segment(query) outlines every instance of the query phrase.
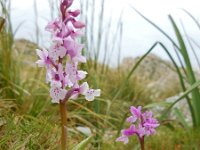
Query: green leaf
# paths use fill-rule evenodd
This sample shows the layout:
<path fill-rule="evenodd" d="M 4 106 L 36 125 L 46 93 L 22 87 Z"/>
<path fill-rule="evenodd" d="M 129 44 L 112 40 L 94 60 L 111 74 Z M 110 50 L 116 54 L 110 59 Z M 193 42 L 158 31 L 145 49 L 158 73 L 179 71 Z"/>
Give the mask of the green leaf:
<path fill-rule="evenodd" d="M 85 150 L 86 147 L 92 139 L 94 137 L 92 136 L 91 136 L 87 138 L 82 141 L 71 150 Z"/>
<path fill-rule="evenodd" d="M 175 114 L 177 117 L 177 118 L 184 127 L 185 129 L 189 129 L 189 126 L 185 119 L 184 114 L 179 110 L 181 109 L 175 108 L 174 110 Z"/>
<path fill-rule="evenodd" d="M 200 81 L 198 81 L 194 84 L 183 93 L 182 94 L 179 98 L 178 98 L 172 103 L 161 117 L 161 119 L 165 118 L 175 104 L 177 103 L 185 97 L 195 89 L 200 86 Z"/>
<path fill-rule="evenodd" d="M 180 46 L 180 51 L 184 59 L 185 64 L 186 66 L 186 70 L 188 78 L 190 85 L 192 85 L 197 82 L 196 81 L 195 75 L 191 64 L 190 59 L 188 52 L 188 50 L 180 32 L 173 18 L 169 14 L 169 18 L 171 22 L 176 35 L 178 41 Z M 200 94 L 198 89 L 196 88 L 194 88 L 191 93 L 192 95 L 192 99 L 191 103 L 189 103 L 191 111 L 193 122 L 195 127 L 198 126 L 199 128 L 200 124 L 200 98 Z"/>

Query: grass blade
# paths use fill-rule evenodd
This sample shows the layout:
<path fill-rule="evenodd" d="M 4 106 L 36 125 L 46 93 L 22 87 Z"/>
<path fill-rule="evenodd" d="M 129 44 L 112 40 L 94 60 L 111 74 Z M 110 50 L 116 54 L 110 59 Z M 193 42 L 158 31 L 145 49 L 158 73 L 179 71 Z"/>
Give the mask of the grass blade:
<path fill-rule="evenodd" d="M 181 22 L 182 27 L 184 32 L 186 36 L 186 38 L 191 49 L 195 58 L 199 68 L 200 70 L 200 62 L 196 52 L 189 38 L 185 28 L 183 24 L 183 22 Z"/>
<path fill-rule="evenodd" d="M 195 89 L 200 86 L 200 81 L 197 81 L 196 83 L 191 86 L 190 85 L 190 89 L 189 87 L 184 93 L 181 93 L 183 94 L 172 103 L 161 117 L 161 120 L 163 120 L 167 115 L 175 104 L 177 103 L 185 97 Z"/>
<path fill-rule="evenodd" d="M 184 114 L 179 110 L 181 109 L 176 108 L 174 109 L 175 113 L 175 114 L 180 122 L 184 127 L 185 129 L 189 129 L 189 126 L 185 119 Z"/>
<path fill-rule="evenodd" d="M 136 9 L 132 6 L 131 7 L 132 9 L 144 19 L 152 25 L 164 35 L 179 49 L 179 47 L 173 39 L 162 29 L 153 22 L 147 18 Z"/>
<path fill-rule="evenodd" d="M 190 17 L 191 17 L 194 22 L 195 22 L 199 29 L 200 29 L 200 25 L 196 18 L 190 13 L 186 10 L 185 9 L 181 9 Z"/>
<path fill-rule="evenodd" d="M 91 136 L 89 137 L 84 140 L 80 142 L 82 143 L 80 143 L 73 148 L 72 150 L 85 150 L 86 146 L 89 144 L 93 137 L 94 136 Z"/>
<path fill-rule="evenodd" d="M 192 66 L 190 60 L 187 48 L 186 47 L 184 41 L 180 32 L 173 18 L 169 14 L 169 18 L 171 22 L 175 32 L 177 38 L 180 46 L 180 50 L 184 59 L 186 66 L 186 70 L 188 77 L 188 78 L 190 85 L 193 85 L 196 81 L 196 80 Z M 194 126 L 200 126 L 200 101 L 199 97 L 200 99 L 200 94 L 198 89 L 196 87 L 192 92 L 192 100 L 194 101 L 192 101 L 194 112 L 194 117 L 196 117 L 192 119 L 195 119 Z"/>

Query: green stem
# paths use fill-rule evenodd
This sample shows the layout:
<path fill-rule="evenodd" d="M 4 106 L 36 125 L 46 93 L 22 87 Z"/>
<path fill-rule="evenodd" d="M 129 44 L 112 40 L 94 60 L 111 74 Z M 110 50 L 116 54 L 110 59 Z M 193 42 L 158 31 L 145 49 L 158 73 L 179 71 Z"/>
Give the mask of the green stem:
<path fill-rule="evenodd" d="M 64 101 L 64 103 L 60 101 L 60 108 L 61 122 L 62 133 L 61 136 L 61 148 L 62 150 L 66 150 L 67 148 L 67 111 L 65 105 L 66 104 Z"/>

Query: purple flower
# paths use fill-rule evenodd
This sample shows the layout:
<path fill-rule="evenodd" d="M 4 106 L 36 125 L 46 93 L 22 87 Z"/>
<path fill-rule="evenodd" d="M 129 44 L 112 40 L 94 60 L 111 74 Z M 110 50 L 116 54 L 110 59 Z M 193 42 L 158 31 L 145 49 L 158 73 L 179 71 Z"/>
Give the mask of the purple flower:
<path fill-rule="evenodd" d="M 120 141 L 125 143 L 123 144 L 127 144 L 128 142 L 128 137 L 131 136 L 136 135 L 140 140 L 140 141 L 144 139 L 145 136 L 148 136 L 154 134 L 156 132 L 155 127 L 156 129 L 159 125 L 158 121 L 155 118 L 154 119 L 151 111 L 147 111 L 142 113 L 142 108 L 141 106 L 137 107 L 131 106 L 130 108 L 131 116 L 126 119 L 127 122 L 131 123 L 130 127 L 128 129 L 124 129 L 121 131 L 122 135 L 118 138 L 117 139 L 116 141 Z"/>
<path fill-rule="evenodd" d="M 85 82 L 80 86 L 79 90 L 80 94 L 85 95 L 89 89 L 89 86 L 87 82 Z"/>
<path fill-rule="evenodd" d="M 41 59 L 36 62 L 37 63 L 39 67 L 45 67 L 45 65 L 48 69 L 50 64 L 51 64 L 48 52 L 46 49 L 41 50 L 37 49 L 36 48 L 36 52 L 37 54 L 40 58 Z"/>
<path fill-rule="evenodd" d="M 127 136 L 131 136 L 135 134 L 137 134 L 137 130 L 135 126 L 135 125 L 132 124 L 128 129 L 124 129 L 122 133 L 123 135 Z"/>
<path fill-rule="evenodd" d="M 127 118 L 126 121 L 130 123 L 134 123 L 137 119 L 135 116 L 131 116 Z"/>
<path fill-rule="evenodd" d="M 125 143 L 123 144 L 127 144 L 129 141 L 128 137 L 124 135 L 121 136 L 116 139 L 116 142 L 120 142 L 118 141 Z"/>
<path fill-rule="evenodd" d="M 72 40 L 66 40 L 65 42 L 64 40 L 64 45 L 67 50 L 67 53 L 70 57 L 72 61 L 76 62 L 80 62 L 85 63 L 86 61 L 86 59 L 83 55 L 82 57 L 81 51 L 83 47 L 83 45 L 81 44 L 79 44 Z"/>
<path fill-rule="evenodd" d="M 51 59 L 55 61 L 59 59 L 59 58 L 63 58 L 66 54 L 66 49 L 61 45 L 56 43 L 52 43 L 54 44 L 50 47 L 49 51 L 49 55 Z"/>
<path fill-rule="evenodd" d="M 77 63 L 68 63 L 66 64 L 66 68 L 65 72 L 67 76 L 68 74 L 68 78 L 72 84 L 76 84 L 77 82 L 78 81 L 84 79 L 86 76 L 87 72 L 83 71 L 77 69 Z"/>
<path fill-rule="evenodd" d="M 81 28 L 85 27 L 85 24 L 84 23 L 80 21 L 75 21 L 77 20 L 73 19 L 71 21 L 74 27 L 77 28 Z"/>
<path fill-rule="evenodd" d="M 68 8 L 72 5 L 73 1 L 74 0 L 62 0 L 64 1 L 60 4 L 62 5 L 67 8 Z"/>
<path fill-rule="evenodd" d="M 133 106 L 130 107 L 130 111 L 132 115 L 132 116 L 138 119 L 139 119 L 141 115 L 141 111 L 142 107 L 141 106 L 137 106 L 139 107 L 137 108 Z"/>
<path fill-rule="evenodd" d="M 99 89 L 93 90 L 95 89 L 88 89 L 86 93 L 85 92 L 85 96 L 86 100 L 91 101 L 93 101 L 95 97 L 99 97 L 101 92 L 101 90 Z"/>
<path fill-rule="evenodd" d="M 74 11 L 70 11 L 68 12 L 71 16 L 76 17 L 80 14 L 80 10 L 76 10 Z"/>
<path fill-rule="evenodd" d="M 142 126 L 143 125 L 139 123 L 138 126 L 137 131 L 137 135 L 140 139 L 141 138 L 146 135 L 146 134 L 148 130 L 146 130 L 146 128 Z"/>
<path fill-rule="evenodd" d="M 60 18 L 55 20 L 54 20 L 48 23 L 46 27 L 45 26 L 45 30 L 51 32 L 52 34 L 57 33 L 59 32 L 62 26 L 62 22 Z"/>
<path fill-rule="evenodd" d="M 68 91 L 62 88 L 61 89 L 61 84 L 62 83 L 58 82 L 55 81 L 51 83 L 50 95 L 52 98 L 52 103 L 59 103 L 59 100 L 61 100 L 65 98 L 67 92 Z"/>

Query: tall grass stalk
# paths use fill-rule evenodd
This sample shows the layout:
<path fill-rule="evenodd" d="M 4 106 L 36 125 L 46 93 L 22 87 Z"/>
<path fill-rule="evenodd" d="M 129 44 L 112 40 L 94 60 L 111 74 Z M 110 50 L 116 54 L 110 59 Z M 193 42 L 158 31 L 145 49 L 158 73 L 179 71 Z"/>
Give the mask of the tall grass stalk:
<path fill-rule="evenodd" d="M 20 71 L 18 68 L 19 63 L 17 58 L 18 57 L 14 56 L 16 53 L 17 52 L 13 50 L 13 32 L 11 23 L 10 12 L 10 5 L 11 5 L 10 1 L 7 1 L 3 0 L 0 2 L 1 6 L 2 15 L 4 16 L 5 20 L 5 24 L 2 28 L 0 36 L 0 81 L 1 97 L 15 99 L 19 96 L 20 96 L 22 91 L 20 88 Z M 17 101 L 15 102 L 19 102 L 21 101 Z M 20 100 L 22 99 L 17 99 Z"/>
<path fill-rule="evenodd" d="M 106 1 L 104 0 L 98 1 L 92 0 L 88 0 L 84 1 L 80 1 L 80 4 L 83 16 L 83 19 L 86 24 L 86 31 L 85 29 L 86 36 L 81 39 L 86 41 L 86 54 L 90 61 L 87 62 L 87 64 L 88 72 L 92 72 L 93 76 L 91 80 L 93 86 L 96 87 L 100 85 L 98 84 L 104 85 L 105 82 L 106 84 L 106 80 L 104 80 L 106 76 L 106 72 L 108 72 L 108 68 L 107 65 L 111 62 L 112 56 L 112 51 L 117 50 L 119 51 L 115 53 L 119 52 L 121 48 L 120 43 L 122 42 L 119 40 L 117 41 L 118 37 L 120 39 L 123 31 L 122 27 L 123 29 L 121 18 L 119 18 L 118 24 L 114 33 L 112 32 L 113 30 L 114 24 L 109 19 L 108 23 L 106 22 L 105 9 Z M 96 143 L 96 147 L 97 149 L 101 149 L 101 140 L 102 142 L 101 136 L 104 132 L 99 123 L 99 120 L 96 120 L 95 125 L 96 123 L 97 130 Z M 94 103 L 93 108 L 95 113 L 100 114 L 101 114 L 101 107 L 105 105 L 100 101 L 94 101 Z M 100 72 L 103 74 L 99 76 L 97 75 L 94 74 L 99 74 Z M 99 62 L 102 62 L 103 65 L 99 65 Z M 120 54 L 118 60 L 119 62 L 120 60 Z M 98 10 L 97 8 L 97 4 L 99 5 Z M 120 47 L 115 48 L 117 47 L 115 46 L 120 46 Z M 102 56 L 103 54 L 103 58 L 102 60 Z"/>
<path fill-rule="evenodd" d="M 186 37 L 188 43 L 191 49 L 196 61 L 199 68 L 200 71 L 200 59 L 198 57 L 193 45 L 192 44 L 189 37 L 183 24 L 183 22 L 181 22 L 182 28 Z"/>
<path fill-rule="evenodd" d="M 200 31 L 200 24 L 198 20 L 189 12 L 185 9 L 181 9 L 195 22 L 195 23 L 199 29 Z"/>
<path fill-rule="evenodd" d="M 36 36 L 35 34 L 36 40 L 37 45 L 39 45 L 39 39 L 40 41 L 39 37 L 40 38 L 39 32 L 40 33 L 39 29 L 38 18 L 39 16 L 38 15 L 37 4 L 37 0 L 34 0 L 34 5 L 33 9 L 34 7 L 35 21 L 35 32 Z"/>
<path fill-rule="evenodd" d="M 118 70 L 120 73 L 121 56 L 122 44 L 123 30 L 123 22 L 120 23 L 119 35 L 119 39 L 118 52 Z"/>
<path fill-rule="evenodd" d="M 102 37 L 103 39 L 102 35 L 103 31 L 103 26 L 104 14 L 105 8 L 104 10 L 105 4 L 105 0 L 102 0 L 101 3 L 101 8 L 99 17 L 98 21 L 99 20 L 98 30 L 98 34 L 97 38 L 98 36 L 97 41 L 97 48 L 95 56 L 95 67 L 94 65 L 95 69 L 97 69 L 97 65 L 99 58 L 100 51 L 101 47 Z"/>
<path fill-rule="evenodd" d="M 83 17 L 82 17 L 87 26 L 86 27 L 85 31 L 86 35 L 85 36 L 87 37 L 83 37 L 82 40 L 86 40 L 86 55 L 92 60 L 92 66 L 89 67 L 93 67 L 96 71 L 100 69 L 101 70 L 102 68 L 96 65 L 100 62 L 99 61 L 103 64 L 108 64 L 110 63 L 112 54 L 114 50 L 118 49 L 119 48 L 115 46 L 119 46 L 121 41 L 116 39 L 123 33 L 122 24 L 122 18 L 121 20 L 122 13 L 118 20 L 117 27 L 116 25 L 116 29 L 113 33 L 113 28 L 115 28 L 115 26 L 112 22 L 111 16 L 110 18 L 108 22 L 107 22 L 106 18 L 105 9 L 106 1 L 104 0 L 98 1 L 98 2 L 94 0 L 87 0 L 85 1 L 80 1 L 80 6 L 82 11 Z M 101 6 L 98 11 L 97 6 L 97 4 Z M 102 60 L 101 57 L 102 53 L 104 55 Z M 91 62 L 87 65 L 91 65 Z M 96 35 L 93 33 L 97 33 Z"/>
<path fill-rule="evenodd" d="M 5 19 L 1 17 L 0 18 L 0 33 L 2 29 L 5 22 Z"/>

